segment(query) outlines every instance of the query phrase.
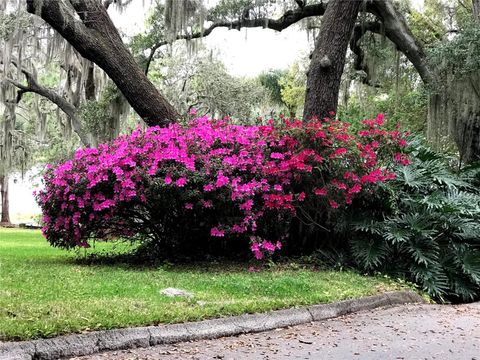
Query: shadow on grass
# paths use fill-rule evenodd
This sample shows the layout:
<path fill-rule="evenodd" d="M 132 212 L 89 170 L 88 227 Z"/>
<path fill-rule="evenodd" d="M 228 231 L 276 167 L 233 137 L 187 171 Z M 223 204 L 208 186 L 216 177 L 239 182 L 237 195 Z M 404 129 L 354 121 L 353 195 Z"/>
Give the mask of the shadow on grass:
<path fill-rule="evenodd" d="M 272 259 L 259 261 L 255 260 L 250 252 L 229 254 L 228 256 L 208 253 L 185 254 L 185 252 L 167 252 L 138 243 L 120 242 L 111 247 L 105 248 L 105 242 L 97 242 L 89 249 L 68 250 L 69 256 L 52 259 L 37 259 L 43 263 L 53 263 L 63 265 L 72 265 L 88 267 L 107 267 L 137 271 L 156 270 L 160 269 L 171 272 L 214 273 L 220 274 L 227 273 L 253 272 L 292 270 L 327 271 L 340 271 L 353 269 L 346 261 L 338 262 L 338 254 L 334 257 L 337 261 L 332 261 L 332 254 L 327 255 L 322 252 L 316 252 L 307 256 L 303 255 L 297 256 L 276 256 Z"/>
<path fill-rule="evenodd" d="M 72 262 L 77 265 L 86 266 L 96 266 L 118 268 L 141 271 L 147 270 L 160 269 L 173 273 L 177 272 L 180 273 L 190 272 L 198 274 L 207 273 L 211 274 L 246 273 L 258 273 L 272 271 L 288 271 L 297 270 L 320 271 L 348 270 L 349 268 L 338 269 L 312 262 L 304 257 L 279 257 L 274 260 L 258 261 L 246 256 L 228 257 L 224 257 L 205 255 L 194 257 L 153 257 L 141 251 L 136 251 L 128 253 L 112 253 L 104 250 L 104 252 L 92 253 L 73 258 Z"/>
<path fill-rule="evenodd" d="M 266 264 L 253 263 L 251 260 L 245 260 L 227 258 L 209 257 L 202 257 L 202 261 L 197 258 L 183 257 L 179 258 L 163 257 L 153 258 L 144 254 L 135 252 L 131 253 L 116 253 L 103 252 L 88 254 L 84 256 L 79 256 L 70 259 L 70 262 L 82 266 L 97 266 L 117 268 L 126 268 L 130 270 L 136 270 L 140 271 L 152 269 L 162 269 L 171 272 L 184 272 L 189 271 L 197 273 L 226 273 L 251 271 L 251 272 L 269 269 L 270 265 Z"/>

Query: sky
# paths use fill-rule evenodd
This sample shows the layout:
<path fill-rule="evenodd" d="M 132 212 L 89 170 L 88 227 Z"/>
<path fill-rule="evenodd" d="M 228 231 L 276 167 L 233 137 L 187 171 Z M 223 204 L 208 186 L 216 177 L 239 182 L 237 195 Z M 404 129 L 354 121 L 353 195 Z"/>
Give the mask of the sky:
<path fill-rule="evenodd" d="M 281 32 L 277 32 L 269 29 L 255 28 L 236 30 L 230 30 L 226 28 L 217 28 L 207 37 L 201 40 L 208 49 L 212 49 L 225 64 L 232 75 L 253 77 L 265 70 L 287 68 L 308 53 L 312 45 L 309 41 L 306 31 L 301 30 L 294 25 Z M 121 14 L 112 7 L 109 12 L 116 26 L 129 36 L 144 29 L 144 20 L 148 14 L 149 0 L 133 0 L 130 6 Z M 424 0 L 411 0 L 414 7 L 419 11 L 423 6 Z M 219 0 L 203 0 L 206 6 L 212 6 Z"/>
<path fill-rule="evenodd" d="M 287 68 L 309 52 L 310 46 L 306 31 L 301 31 L 294 25 L 281 32 L 276 32 L 272 30 L 258 28 L 254 29 L 230 30 L 223 28 L 217 28 L 208 36 L 201 40 L 208 49 L 212 49 L 225 64 L 230 73 L 234 75 L 253 77 L 266 70 Z M 31 214 L 40 214 L 40 210 L 32 194 L 38 180 L 31 180 L 33 173 L 28 173 L 24 179 L 18 176 L 10 181 L 10 211 L 13 222 L 26 221 Z M 120 13 L 112 7 L 109 12 L 115 25 L 124 33 L 130 36 L 143 30 L 145 21 L 148 11 L 149 0 L 134 0 L 124 12 Z M 421 10 L 423 4 L 423 0 L 411 0 L 414 7 Z M 212 5 L 218 0 L 205 0 L 207 6 Z"/>
<path fill-rule="evenodd" d="M 232 75 L 254 77 L 266 69 L 287 68 L 297 60 L 308 53 L 310 46 L 306 31 L 299 31 L 297 27 L 292 26 L 282 32 L 278 32 L 268 29 L 255 28 L 236 30 L 230 30 L 226 28 L 217 28 L 208 36 L 201 40 L 207 49 L 213 50 L 224 63 Z M 133 0 L 132 4 L 121 14 L 113 8 L 109 10 L 110 15 L 116 26 L 127 35 L 138 33 L 140 29 L 144 29 L 144 20 L 148 13 L 148 0 L 145 7 L 142 4 L 145 0 Z M 217 1 L 211 0 L 204 0 L 207 6 L 211 6 Z"/>
<path fill-rule="evenodd" d="M 15 175 L 17 176 L 10 177 L 9 186 L 10 216 L 12 222 L 14 223 L 31 222 L 31 216 L 40 214 L 40 209 L 33 196 L 33 191 L 38 188 L 38 177 L 33 176 L 35 172 L 29 172 L 22 178 L 20 174 Z"/>

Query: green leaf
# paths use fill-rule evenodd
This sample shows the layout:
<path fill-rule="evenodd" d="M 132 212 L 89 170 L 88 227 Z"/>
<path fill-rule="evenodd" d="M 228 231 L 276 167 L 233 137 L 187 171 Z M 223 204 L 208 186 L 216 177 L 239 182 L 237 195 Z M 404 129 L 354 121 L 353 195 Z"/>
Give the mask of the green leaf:
<path fill-rule="evenodd" d="M 360 239 L 356 239 L 351 241 L 352 249 L 352 253 L 355 259 L 359 265 L 363 268 L 367 270 L 372 270 L 380 266 L 387 258 L 390 252 L 390 249 L 387 243 L 381 239 L 377 238 L 373 238 L 368 240 Z"/>

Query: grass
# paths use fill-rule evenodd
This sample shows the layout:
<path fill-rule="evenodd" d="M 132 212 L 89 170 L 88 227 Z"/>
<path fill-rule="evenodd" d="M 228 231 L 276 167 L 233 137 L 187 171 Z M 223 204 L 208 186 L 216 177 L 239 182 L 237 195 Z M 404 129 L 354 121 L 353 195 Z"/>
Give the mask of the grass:
<path fill-rule="evenodd" d="M 124 265 L 83 265 L 77 261 L 79 255 L 50 247 L 37 230 L 0 229 L 0 340 L 23 340 L 91 330 L 190 321 L 222 316 L 265 311 L 275 309 L 318 303 L 325 303 L 375 294 L 384 291 L 401 289 L 406 286 L 381 277 L 368 277 L 349 271 L 317 271 L 312 269 L 277 266 L 257 272 L 248 272 L 248 265 L 215 264 L 174 267 L 140 268 Z M 194 294 L 194 299 L 170 298 L 160 295 L 160 290 L 168 287 L 184 288 Z M 100 244 L 93 252 L 112 248 L 112 244 Z"/>

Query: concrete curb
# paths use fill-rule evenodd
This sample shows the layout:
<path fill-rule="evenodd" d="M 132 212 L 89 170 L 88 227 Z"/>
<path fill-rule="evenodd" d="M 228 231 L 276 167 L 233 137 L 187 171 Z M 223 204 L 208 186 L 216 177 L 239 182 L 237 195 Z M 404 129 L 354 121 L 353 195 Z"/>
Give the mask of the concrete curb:
<path fill-rule="evenodd" d="M 424 299 L 416 293 L 409 291 L 387 292 L 379 295 L 327 304 L 316 305 L 305 307 L 274 311 L 264 313 L 235 316 L 189 323 L 99 331 L 83 334 L 75 334 L 48 339 L 20 342 L 11 342 L 0 345 L 0 360 L 48 360 L 88 355 L 104 351 L 153 346 L 163 344 L 169 344 L 188 341 L 258 332 L 323 320 L 365 310 L 370 310 L 381 307 L 394 306 L 409 303 L 425 303 Z"/>

